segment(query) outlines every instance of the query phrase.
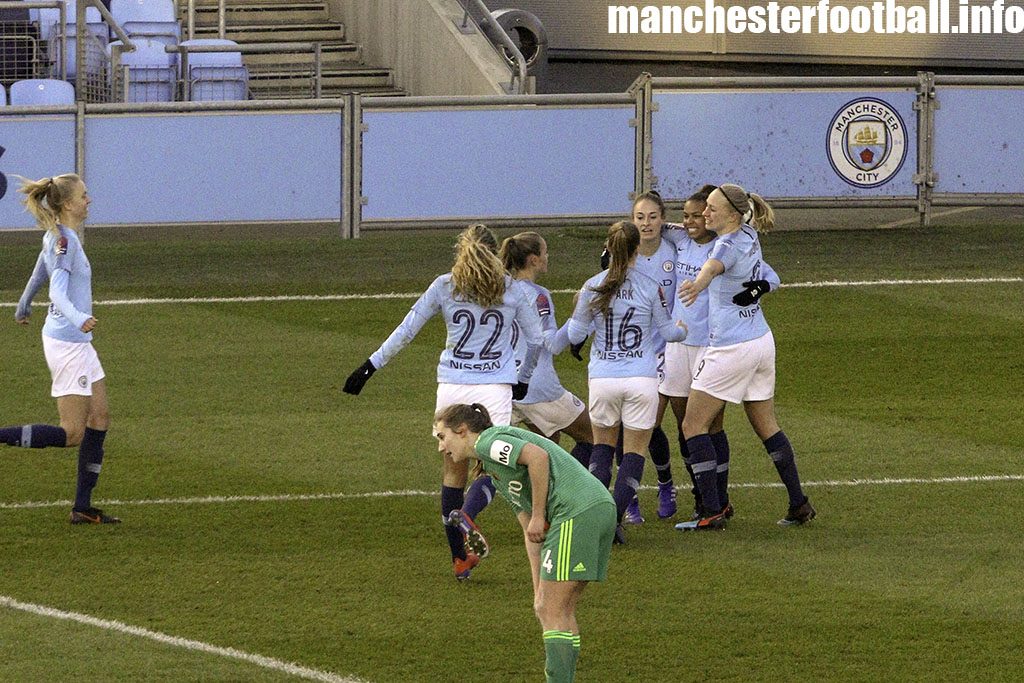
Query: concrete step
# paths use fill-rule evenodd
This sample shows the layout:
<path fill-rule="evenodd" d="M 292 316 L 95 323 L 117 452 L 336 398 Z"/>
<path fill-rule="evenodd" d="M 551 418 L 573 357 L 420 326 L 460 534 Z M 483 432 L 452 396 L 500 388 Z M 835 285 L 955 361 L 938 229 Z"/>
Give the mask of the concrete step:
<path fill-rule="evenodd" d="M 352 89 L 344 87 L 330 88 L 324 88 L 321 93 L 321 98 L 336 98 L 356 92 L 368 97 L 379 96 L 406 96 L 406 92 L 392 86 L 382 87 L 363 87 Z M 261 100 L 286 99 L 308 99 L 313 97 L 311 90 L 307 86 L 290 90 L 262 90 L 253 86 L 250 81 L 250 94 L 252 99 Z"/>
<path fill-rule="evenodd" d="M 393 86 L 393 77 L 390 70 L 362 67 L 340 70 L 323 70 L 321 74 L 321 89 L 343 88 L 354 91 L 364 88 L 380 89 Z M 311 70 L 277 70 L 273 71 L 250 71 L 249 82 L 251 89 L 266 90 L 284 89 L 294 87 L 312 89 L 314 80 Z"/>
<path fill-rule="evenodd" d="M 229 7 L 257 5 L 288 5 L 289 3 L 285 0 L 226 0 L 225 5 Z M 218 0 L 195 0 L 194 4 L 197 9 L 213 7 L 215 10 L 218 6 Z M 180 12 L 187 10 L 187 0 L 182 0 L 178 3 Z M 318 0 L 297 0 L 301 4 L 324 4 L 316 2 Z"/>
<path fill-rule="evenodd" d="M 312 52 L 285 52 L 283 53 L 255 53 L 243 54 L 243 60 L 246 65 L 260 69 L 291 69 L 305 67 L 313 64 L 314 56 Z M 325 44 L 321 46 L 321 62 L 322 68 L 344 68 L 361 63 L 362 55 L 360 46 L 353 43 L 345 42 Z"/>
<path fill-rule="evenodd" d="M 345 40 L 345 32 L 343 23 L 322 23 L 282 25 L 263 24 L 244 26 L 226 25 L 225 38 L 236 41 L 241 44 L 259 42 L 339 42 Z M 217 26 L 200 26 L 196 25 L 195 38 L 216 38 L 218 33 Z"/>
<path fill-rule="evenodd" d="M 290 24 L 328 23 L 330 19 L 325 3 L 319 2 L 273 3 L 266 2 L 254 4 L 235 4 L 226 6 L 225 15 L 226 26 L 253 25 Z M 196 6 L 196 26 L 218 25 L 218 9 L 216 5 Z M 187 16 L 183 14 L 182 20 L 187 22 Z"/>

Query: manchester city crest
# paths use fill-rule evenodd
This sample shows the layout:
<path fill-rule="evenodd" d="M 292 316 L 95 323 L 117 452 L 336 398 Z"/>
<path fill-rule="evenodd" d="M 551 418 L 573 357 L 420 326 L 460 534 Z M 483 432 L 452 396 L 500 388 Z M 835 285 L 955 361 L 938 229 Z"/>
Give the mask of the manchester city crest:
<path fill-rule="evenodd" d="M 847 182 L 858 187 L 866 188 L 877 187 L 889 181 L 898 173 L 904 162 L 907 154 L 907 129 L 898 112 L 884 101 L 873 98 L 862 98 L 846 103 L 836 114 L 830 123 L 827 140 L 829 160 L 836 173 Z"/>

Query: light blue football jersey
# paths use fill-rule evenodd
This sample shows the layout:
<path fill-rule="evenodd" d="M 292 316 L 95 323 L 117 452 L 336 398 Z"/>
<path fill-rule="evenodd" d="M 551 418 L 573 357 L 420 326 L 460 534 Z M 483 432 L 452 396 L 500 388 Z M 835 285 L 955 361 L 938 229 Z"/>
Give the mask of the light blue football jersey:
<path fill-rule="evenodd" d="M 63 341 L 79 343 L 90 342 L 93 336 L 91 332 L 82 332 L 81 327 L 92 315 L 91 266 L 76 232 L 64 226 L 58 226 L 58 232 L 46 230 L 42 242 L 41 260 L 49 279 L 49 294 L 51 302 L 42 332 L 46 336 Z"/>
<path fill-rule="evenodd" d="M 549 402 L 559 399 L 565 391 L 555 370 L 551 351 L 546 347 L 540 350 L 536 366 L 530 380 L 528 393 L 525 398 L 517 403 L 530 404 Z M 535 307 L 541 321 L 543 331 L 546 337 L 556 334 L 558 329 L 551 291 L 531 281 L 523 279 L 519 281 L 534 299 Z M 513 336 L 516 362 L 518 367 L 526 360 L 527 346 L 520 343 L 518 323 L 514 323 L 517 328 Z"/>
<path fill-rule="evenodd" d="M 592 311 L 590 304 L 597 296 L 593 289 L 604 281 L 607 271 L 595 275 L 584 284 L 575 310 L 568 324 L 568 338 L 573 344 L 583 341 L 593 327 L 596 335 L 591 345 L 588 373 L 591 378 L 626 377 L 656 377 L 659 336 L 666 341 L 682 341 L 686 336 L 685 330 L 676 326 L 668 312 L 666 299 L 657 282 L 630 267 L 622 285 L 612 302 L 607 315 Z"/>
<path fill-rule="evenodd" d="M 733 296 L 744 289 L 743 282 L 765 278 L 767 272 L 775 273 L 763 262 L 761 249 L 755 228 L 744 224 L 738 231 L 717 238 L 708 258 L 719 260 L 725 267 L 725 271 L 712 280 L 708 288 L 709 300 L 709 345 L 718 347 L 731 345 L 759 338 L 770 331 L 759 303 L 744 308 L 732 303 Z"/>
<path fill-rule="evenodd" d="M 715 242 L 715 239 L 703 244 L 696 243 L 684 229 L 665 231 L 675 242 L 675 252 L 677 284 L 687 280 L 695 279 L 708 257 Z M 708 290 L 701 291 L 693 305 L 687 306 L 677 300 L 678 296 L 676 288 L 672 292 L 672 298 L 676 300 L 672 313 L 673 320 L 682 322 L 687 325 L 688 333 L 684 344 L 695 346 L 707 346 L 709 334 L 708 315 Z"/>
<path fill-rule="evenodd" d="M 541 322 L 531 296 L 521 283 L 506 275 L 505 282 L 506 288 L 502 303 L 496 307 L 485 308 L 455 295 L 451 272 L 437 277 L 424 294 L 418 299 L 402 322 L 370 358 L 376 368 L 382 368 L 402 349 L 409 344 L 426 323 L 436 314 L 442 313 L 447 329 L 447 340 L 437 368 L 437 381 L 441 383 L 462 384 L 514 384 L 518 381 L 528 382 L 543 342 Z M 517 322 L 523 341 L 527 347 L 527 360 L 517 372 L 512 344 L 513 322 Z"/>
<path fill-rule="evenodd" d="M 648 258 L 638 252 L 634 267 L 639 272 L 649 277 L 657 282 L 665 295 L 668 311 L 672 313 L 676 297 L 671 295 L 676 289 L 677 276 L 676 272 L 675 245 L 666 237 L 671 231 L 671 224 L 664 224 L 662 232 L 662 240 L 656 252 Z M 665 342 L 655 330 L 655 346 L 658 353 L 663 352 Z"/>

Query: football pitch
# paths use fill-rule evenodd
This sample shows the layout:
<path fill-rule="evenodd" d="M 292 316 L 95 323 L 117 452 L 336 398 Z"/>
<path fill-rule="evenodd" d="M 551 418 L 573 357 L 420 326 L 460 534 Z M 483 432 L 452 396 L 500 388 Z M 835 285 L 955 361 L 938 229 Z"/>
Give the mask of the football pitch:
<path fill-rule="evenodd" d="M 73 527 L 67 523 L 76 469 L 75 450 L 0 448 L 0 681 L 535 681 L 543 679 L 543 653 L 521 533 L 506 503 L 497 500 L 479 519 L 493 549 L 465 584 L 454 581 L 439 520 L 440 461 L 429 431 L 443 326 L 436 320 L 355 398 L 339 391 L 345 377 L 373 352 L 435 276 L 450 269 L 455 231 L 372 233 L 351 242 L 315 235 L 163 233 L 126 239 L 115 231 L 87 232 L 98 324 L 94 342 L 107 374 L 112 422 L 95 503 L 125 520 L 120 526 Z M 588 587 L 577 610 L 582 634 L 578 681 L 1020 681 L 1024 667 L 1024 427 L 1020 416 L 1024 389 L 1024 226 L 970 224 L 920 230 L 781 232 L 761 238 L 765 255 L 784 283 L 762 303 L 778 347 L 777 407 L 819 518 L 802 528 L 778 528 L 787 500 L 763 448 L 736 407 L 727 410 L 734 517 L 722 533 L 683 534 L 655 516 L 654 468 L 648 464 L 640 500 L 648 522 L 627 529 L 629 544 L 613 549 L 608 582 Z M 39 297 L 29 328 L 13 324 L 13 308 L 38 254 L 38 235 L 0 236 L 1 425 L 57 421 L 39 338 L 46 292 Z M 559 323 L 570 313 L 571 292 L 597 270 L 601 230 L 547 230 L 551 272 L 540 282 L 554 291 Z M 586 398 L 586 366 L 568 356 L 556 360 L 565 387 Z M 668 417 L 677 485 L 686 478 Z M 683 487 L 680 517 L 690 503 Z"/>

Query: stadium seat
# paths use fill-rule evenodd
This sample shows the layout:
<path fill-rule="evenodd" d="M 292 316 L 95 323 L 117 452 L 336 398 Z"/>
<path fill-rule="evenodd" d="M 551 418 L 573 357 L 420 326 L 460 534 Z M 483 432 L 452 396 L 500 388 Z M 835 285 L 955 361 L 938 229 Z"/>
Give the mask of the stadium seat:
<path fill-rule="evenodd" d="M 31 22 L 29 8 L 6 7 L 0 9 L 0 81 L 9 82 L 36 77 L 35 70 L 39 53 L 39 32 L 37 26 Z"/>
<path fill-rule="evenodd" d="M 50 79 L 28 79 L 14 82 L 10 88 L 10 105 L 14 106 L 19 105 L 48 105 L 75 104 L 75 94 L 73 86 L 66 81 Z"/>
<path fill-rule="evenodd" d="M 0 83 L 0 106 L 7 106 L 7 92 L 5 87 Z"/>
<path fill-rule="evenodd" d="M 29 9 L 30 19 L 38 23 L 40 36 L 45 40 L 50 40 L 53 34 L 58 33 L 58 26 L 60 19 L 59 9 L 53 8 L 42 8 L 40 9 Z M 109 29 L 96 8 L 89 5 L 86 9 L 86 22 L 91 32 L 104 39 L 109 39 Z M 76 32 L 75 27 L 76 21 L 76 0 L 65 0 L 66 4 L 65 22 L 67 26 L 67 36 L 73 36 Z"/>
<path fill-rule="evenodd" d="M 109 40 L 109 29 L 96 8 L 89 5 L 86 9 L 87 27 L 91 36 L 88 41 L 86 56 L 89 73 L 103 73 L 103 52 Z M 48 49 L 52 64 L 51 75 L 59 76 L 59 65 L 62 59 L 60 38 L 60 11 L 52 7 L 32 10 L 38 19 L 40 36 L 48 43 Z M 66 70 L 66 77 L 73 80 L 77 77 L 75 54 L 77 41 L 76 16 L 76 0 L 66 0 L 66 10 L 64 31 L 67 38 L 67 56 L 63 57 Z"/>
<path fill-rule="evenodd" d="M 189 52 L 187 56 L 188 64 L 188 74 L 183 74 L 183 79 L 188 79 L 190 90 L 190 99 L 194 101 L 229 100 L 248 100 L 248 70 L 243 64 L 240 52 L 230 51 L 230 47 L 237 46 L 236 42 L 224 39 L 195 39 L 181 42 L 181 46 L 216 45 L 226 47 L 224 52 Z"/>
<path fill-rule="evenodd" d="M 130 38 L 147 38 L 157 40 L 168 45 L 175 45 L 180 41 L 181 29 L 174 9 L 174 0 L 111 0 L 110 7 L 111 15 Z"/>
<path fill-rule="evenodd" d="M 165 45 L 160 41 L 143 38 L 133 41 L 136 48 L 134 52 L 122 52 L 120 56 L 120 65 L 128 67 L 128 75 L 127 102 L 167 102 L 174 101 L 177 81 L 177 53 L 169 53 L 165 51 Z M 108 47 L 111 52 L 115 46 L 121 46 L 121 41 L 114 41 Z M 119 79 L 112 81 L 118 83 Z"/>

